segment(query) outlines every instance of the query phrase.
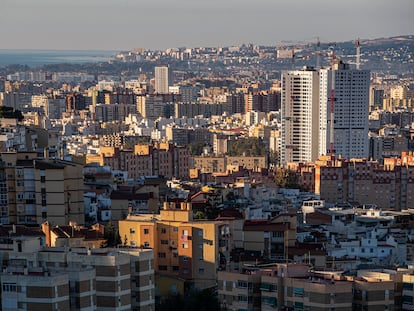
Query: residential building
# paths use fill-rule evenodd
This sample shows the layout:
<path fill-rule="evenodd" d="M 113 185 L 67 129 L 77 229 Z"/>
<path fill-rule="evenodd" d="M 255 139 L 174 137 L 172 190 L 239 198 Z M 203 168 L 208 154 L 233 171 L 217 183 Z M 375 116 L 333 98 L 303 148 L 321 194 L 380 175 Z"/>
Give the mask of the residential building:
<path fill-rule="evenodd" d="M 8 274 L 2 273 L 1 277 L 2 295 L 1 300 L 2 310 L 8 311 L 21 310 L 63 310 L 67 311 L 76 309 L 70 309 L 69 282 L 68 274 L 54 274 L 50 275 L 38 274 L 28 274 L 24 275 L 14 274 Z M 89 309 L 84 308 L 80 308 L 76 310 L 97 310 L 93 308 Z"/>
<path fill-rule="evenodd" d="M 319 98 L 319 73 L 315 69 L 306 67 L 302 70 L 288 71 L 282 73 L 281 115 L 281 129 L 282 133 L 281 150 L 281 163 L 284 164 L 290 162 L 308 162 L 316 160 L 318 156 L 319 132 L 320 125 Z"/>
<path fill-rule="evenodd" d="M 315 161 L 319 155 L 337 155 L 348 159 L 355 158 L 368 158 L 368 123 L 369 101 L 369 83 L 370 73 L 366 70 L 351 70 L 348 64 L 337 61 L 329 68 L 323 68 L 317 71 L 313 68 L 306 67 L 302 70 L 286 71 L 282 73 L 282 91 L 281 110 L 282 132 L 281 161 L 283 165 L 289 162 L 310 162 Z"/>
<path fill-rule="evenodd" d="M 243 167 L 247 169 L 252 170 L 258 171 L 263 168 L 267 168 L 267 158 L 264 156 L 230 156 L 224 155 L 217 156 L 203 155 L 193 157 L 193 168 L 199 169 L 203 173 L 225 173 L 235 167 Z"/>
<path fill-rule="evenodd" d="M 3 195 L 3 201 L 7 199 L 7 205 L 3 204 L 2 217 L 1 223 L 40 224 L 47 220 L 54 225 L 67 225 L 69 221 L 73 221 L 80 225 L 84 224 L 83 185 L 83 166 L 73 162 L 58 160 L 40 160 L 36 159 L 36 153 L 22 152 L 6 152 L 1 154 L 5 179 L 2 184 L 8 188 L 3 188 L 3 194 L 7 192 L 7 197 Z"/>
<path fill-rule="evenodd" d="M 167 94 L 169 91 L 169 86 L 172 81 L 170 81 L 169 67 L 167 66 L 156 66 L 155 69 L 155 92 L 161 94 Z"/>
<path fill-rule="evenodd" d="M 330 145 L 332 137 L 333 139 L 333 153 L 338 156 L 344 157 L 348 159 L 355 158 L 368 158 L 368 124 L 369 102 L 370 71 L 366 70 L 362 70 L 350 69 L 349 65 L 337 60 L 330 69 L 320 69 L 319 73 L 320 79 L 319 84 L 320 88 L 319 129 L 319 155 L 326 155 L 330 154 Z M 335 120 L 330 120 L 332 115 Z M 333 128 L 333 134 L 329 133 Z"/>
<path fill-rule="evenodd" d="M 156 275 L 158 279 L 166 277 L 173 278 L 180 284 L 180 279 L 190 283 L 199 289 L 214 287 L 218 268 L 227 262 L 231 245 L 228 224 L 223 221 L 208 221 L 194 220 L 191 203 L 181 203 L 180 208 L 175 208 L 175 203 L 165 203 L 159 215 L 150 215 L 146 214 L 130 215 L 124 220 L 119 221 L 119 231 L 121 238 L 127 241 L 127 245 L 134 247 L 152 248 L 155 254 L 154 263 Z M 159 289 L 161 297 L 169 294 L 169 290 L 165 290 Z"/>

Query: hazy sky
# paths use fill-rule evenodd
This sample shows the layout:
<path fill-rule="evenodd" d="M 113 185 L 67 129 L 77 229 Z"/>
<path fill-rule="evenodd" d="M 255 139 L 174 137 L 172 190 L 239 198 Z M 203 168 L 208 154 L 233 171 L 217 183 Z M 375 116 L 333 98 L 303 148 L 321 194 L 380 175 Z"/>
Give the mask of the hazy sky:
<path fill-rule="evenodd" d="M 151 49 L 163 49 L 168 47 L 225 46 L 242 43 L 275 44 L 289 40 L 314 42 L 319 35 L 321 42 L 351 40 L 358 38 L 375 38 L 406 34 L 414 34 L 414 0 L 210 0 L 18 0 L 0 0 L 0 49 L 92 49 L 119 50 L 140 47 Z"/>

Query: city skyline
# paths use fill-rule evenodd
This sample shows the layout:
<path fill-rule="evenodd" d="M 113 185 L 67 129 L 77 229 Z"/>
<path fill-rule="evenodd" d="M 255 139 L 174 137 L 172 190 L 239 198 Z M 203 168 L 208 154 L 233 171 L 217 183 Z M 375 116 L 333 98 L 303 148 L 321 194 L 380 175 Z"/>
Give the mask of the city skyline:
<path fill-rule="evenodd" d="M 387 1 L 383 0 L 379 1 L 368 0 L 361 2 L 354 0 L 343 2 L 336 2 L 320 0 L 308 1 L 300 0 L 293 2 L 285 0 L 276 2 L 265 0 L 257 2 L 227 0 L 221 1 L 198 2 L 186 0 L 167 1 L 163 0 L 142 3 L 126 0 L 115 2 L 108 0 L 99 1 L 95 0 L 83 1 L 76 0 L 66 3 L 47 0 L 32 1 L 24 0 L 15 1 L 5 0 L 0 5 L 0 33 L 3 38 L 0 49 L 42 49 L 73 50 L 96 49 L 100 50 L 131 49 L 135 47 L 142 47 L 152 49 L 164 49 L 168 47 L 185 46 L 189 47 L 204 46 L 222 46 L 249 43 L 272 45 L 285 41 L 315 41 L 318 36 L 322 42 L 352 40 L 358 38 L 376 38 L 409 34 L 414 25 L 410 17 L 414 7 L 414 2 L 407 0 Z"/>

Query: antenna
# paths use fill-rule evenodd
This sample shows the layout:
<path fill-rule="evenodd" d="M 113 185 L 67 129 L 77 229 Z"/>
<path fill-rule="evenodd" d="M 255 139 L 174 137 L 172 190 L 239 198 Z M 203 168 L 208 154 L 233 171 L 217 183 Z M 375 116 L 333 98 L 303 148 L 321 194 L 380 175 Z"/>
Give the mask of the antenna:
<path fill-rule="evenodd" d="M 356 69 L 359 70 L 360 68 L 360 39 L 358 38 L 356 45 Z"/>

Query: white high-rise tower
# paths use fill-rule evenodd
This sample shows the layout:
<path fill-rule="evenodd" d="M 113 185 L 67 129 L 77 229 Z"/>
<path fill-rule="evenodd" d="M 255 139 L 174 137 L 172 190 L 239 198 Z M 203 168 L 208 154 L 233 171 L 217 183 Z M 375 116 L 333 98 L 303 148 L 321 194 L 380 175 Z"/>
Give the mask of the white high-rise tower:
<path fill-rule="evenodd" d="M 318 156 L 319 118 L 319 76 L 318 72 L 312 68 L 305 68 L 303 70 L 287 71 L 282 73 L 281 121 L 282 125 L 281 160 L 282 165 L 288 162 L 307 162 L 316 160 Z"/>
<path fill-rule="evenodd" d="M 368 126 L 370 74 L 368 70 L 362 70 L 350 69 L 348 64 L 337 61 L 332 68 L 320 70 L 320 105 L 319 109 L 320 113 L 319 144 L 319 155 L 328 155 L 330 152 L 330 132 L 333 127 L 333 150 L 335 155 L 344 157 L 348 159 L 353 158 L 366 158 L 368 155 Z M 332 88 L 334 91 L 334 122 L 332 128 L 330 125 L 330 115 L 331 110 L 330 97 Z"/>
<path fill-rule="evenodd" d="M 370 73 L 366 70 L 350 69 L 348 64 L 336 61 L 331 68 L 316 70 L 307 67 L 302 70 L 286 71 L 282 73 L 281 121 L 282 125 L 281 163 L 314 161 L 321 155 L 329 155 L 332 147 L 333 154 L 348 158 L 366 158 L 368 154 L 368 118 Z M 330 135 L 333 128 L 333 136 Z"/>
<path fill-rule="evenodd" d="M 155 69 L 155 92 L 161 94 L 165 94 L 169 93 L 169 82 L 170 84 L 169 77 L 169 67 L 167 66 L 156 66 Z"/>

